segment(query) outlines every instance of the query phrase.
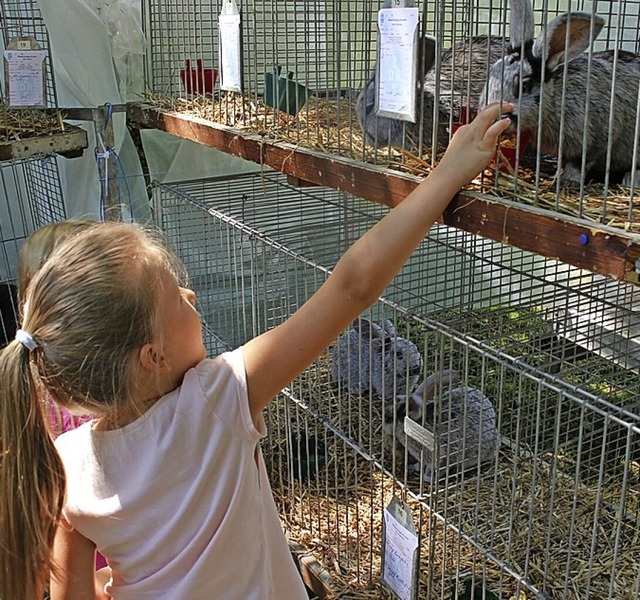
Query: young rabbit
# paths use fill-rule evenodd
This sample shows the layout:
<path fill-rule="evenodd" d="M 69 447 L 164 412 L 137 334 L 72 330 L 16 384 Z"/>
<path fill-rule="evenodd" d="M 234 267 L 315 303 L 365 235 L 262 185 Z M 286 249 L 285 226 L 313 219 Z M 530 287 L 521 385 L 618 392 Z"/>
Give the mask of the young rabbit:
<path fill-rule="evenodd" d="M 385 405 L 384 432 L 388 442 L 395 438 L 408 452 L 415 462 L 413 468 L 420 469 L 419 464 L 424 464 L 423 480 L 429 482 L 436 481 L 444 477 L 450 469 L 461 472 L 482 463 L 494 460 L 499 446 L 499 438 L 494 407 L 488 398 L 478 389 L 464 386 L 455 387 L 459 381 L 459 375 L 456 371 L 444 370 L 438 374 L 432 374 L 411 395 L 397 395 L 395 403 Z M 405 433 L 405 415 L 425 428 L 433 437 L 433 445 L 420 443 Z"/>
<path fill-rule="evenodd" d="M 372 392 L 376 397 L 389 398 L 398 393 L 410 394 L 422 373 L 423 359 L 416 345 L 409 340 L 397 335 L 394 327 L 390 320 L 383 321 L 382 326 L 363 318 L 355 319 L 347 331 L 339 337 L 333 348 L 331 374 L 332 380 L 341 382 L 349 392 L 362 395 Z"/>
<path fill-rule="evenodd" d="M 413 123 L 387 117 L 377 117 L 375 113 L 375 103 L 377 92 L 377 63 L 374 67 L 372 74 L 359 94 L 356 103 L 356 115 L 366 143 L 379 147 L 390 146 L 407 150 L 417 150 L 421 138 L 423 146 L 429 147 L 433 140 L 434 107 L 438 80 L 434 66 L 436 61 L 436 40 L 425 36 L 420 39 L 416 95 L 417 122 Z M 461 106 L 471 100 L 475 104 L 484 85 L 488 68 L 502 55 L 502 39 L 478 36 L 456 43 L 442 53 L 439 77 L 439 91 L 437 111 L 438 124 L 437 143 L 445 146 L 449 138 L 448 130 L 450 117 L 456 122 L 460 120 Z M 384 8 L 389 8 L 390 4 L 387 0 Z M 406 6 L 413 6 L 413 2 L 406 2 Z"/>
<path fill-rule="evenodd" d="M 637 101 L 640 76 L 640 55 L 622 51 L 616 53 L 611 50 L 591 53 L 591 59 L 584 52 L 602 29 L 604 21 L 601 17 L 580 12 L 567 13 L 554 18 L 534 41 L 533 8 L 528 0 L 512 0 L 510 15 L 510 47 L 506 56 L 493 65 L 480 100 L 481 107 L 501 99 L 517 106 L 510 115 L 514 124 L 529 132 L 542 151 L 561 158 L 562 184 L 574 185 L 580 182 L 583 154 L 586 159 L 586 178 L 603 180 L 606 168 L 608 139 L 611 146 L 610 170 L 613 182 L 622 178 L 625 184 L 630 185 L 634 148 Z M 611 135 L 608 130 L 610 114 L 614 114 Z M 560 139 L 560 126 L 564 117 L 562 147 Z"/>

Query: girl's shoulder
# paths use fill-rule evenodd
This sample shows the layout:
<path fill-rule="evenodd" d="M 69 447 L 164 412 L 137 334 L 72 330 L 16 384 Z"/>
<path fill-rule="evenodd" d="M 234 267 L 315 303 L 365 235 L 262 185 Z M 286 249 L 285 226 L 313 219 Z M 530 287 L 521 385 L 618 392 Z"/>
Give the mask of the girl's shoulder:
<path fill-rule="evenodd" d="M 201 361 L 192 371 L 195 375 L 199 385 L 206 396 L 209 397 L 212 391 L 222 386 L 231 385 L 239 385 L 246 388 L 246 380 L 242 347 L 222 353 L 213 358 Z M 182 385 L 191 385 L 190 373 L 188 372 Z"/>

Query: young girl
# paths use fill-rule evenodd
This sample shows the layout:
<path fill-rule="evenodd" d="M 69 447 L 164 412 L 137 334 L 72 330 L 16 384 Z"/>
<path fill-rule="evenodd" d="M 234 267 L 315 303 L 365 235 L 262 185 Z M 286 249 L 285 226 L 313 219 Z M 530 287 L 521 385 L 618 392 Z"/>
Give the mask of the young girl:
<path fill-rule="evenodd" d="M 175 258 L 148 233 L 131 224 L 105 222 L 58 246 L 27 288 L 21 329 L 0 356 L 0 578 L 0 597 L 13 600 L 38 599 L 48 568 L 52 568 L 51 599 L 95 599 L 93 570 L 96 548 L 106 556 L 112 573 L 104 591 L 116 599 L 189 600 L 219 598 L 250 600 L 302 600 L 308 598 L 283 534 L 259 449 L 259 440 L 266 435 L 262 412 L 269 401 L 319 356 L 344 328 L 377 299 L 455 194 L 483 168 L 494 154 L 497 138 L 509 123 L 494 104 L 457 132 L 440 164 L 401 204 L 392 210 L 346 252 L 324 284 L 291 318 L 235 350 L 207 360 L 193 292 L 180 286 L 180 269 Z M 38 398 L 38 386 L 44 386 L 61 405 L 96 414 L 95 420 L 60 436 L 53 447 Z"/>
<path fill-rule="evenodd" d="M 55 248 L 62 242 L 86 230 L 90 227 L 96 225 L 96 221 L 85 219 L 69 219 L 50 224 L 42 227 L 33 232 L 27 239 L 19 251 L 18 260 L 18 291 L 20 303 L 31 280 Z M 48 394 L 44 394 L 43 402 L 46 408 L 46 414 L 50 432 L 54 439 L 63 432 L 72 430 L 91 419 L 90 415 L 73 414 L 56 404 Z M 104 557 L 98 553 L 96 557 L 96 570 L 102 569 L 107 565 Z"/>

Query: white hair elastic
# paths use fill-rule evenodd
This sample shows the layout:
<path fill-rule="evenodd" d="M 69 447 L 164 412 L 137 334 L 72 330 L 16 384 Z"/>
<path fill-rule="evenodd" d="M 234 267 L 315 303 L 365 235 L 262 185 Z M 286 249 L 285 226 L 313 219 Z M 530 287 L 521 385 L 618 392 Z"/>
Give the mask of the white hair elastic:
<path fill-rule="evenodd" d="M 35 350 L 38 346 L 38 344 L 30 334 L 22 329 L 18 329 L 16 332 L 15 339 L 21 343 L 24 347 L 31 351 Z"/>

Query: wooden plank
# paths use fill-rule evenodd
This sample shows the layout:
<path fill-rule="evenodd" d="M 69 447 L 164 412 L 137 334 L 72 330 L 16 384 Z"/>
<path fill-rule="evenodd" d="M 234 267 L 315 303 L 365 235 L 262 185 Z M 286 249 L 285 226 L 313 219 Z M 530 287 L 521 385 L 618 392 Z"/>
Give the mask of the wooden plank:
<path fill-rule="evenodd" d="M 636 261 L 640 261 L 640 236 L 596 224 L 589 224 L 571 217 L 494 197 L 464 191 L 456 196 L 442 217 L 442 223 L 607 276 L 637 284 Z M 298 181 L 330 187 L 372 201 L 392 207 L 402 201 L 420 182 L 422 178 L 287 143 L 268 141 L 262 136 L 234 129 L 208 121 L 139 104 L 127 106 L 127 117 L 136 127 L 157 129 L 275 169 Z"/>
<path fill-rule="evenodd" d="M 324 600 L 335 597 L 335 591 L 333 581 L 331 575 L 317 559 L 304 547 L 292 540 L 288 540 L 289 548 L 300 571 L 303 580 L 308 589 L 316 595 L 319 600 Z"/>
<path fill-rule="evenodd" d="M 443 222 L 448 225 L 551 258 L 610 277 L 635 283 L 635 262 L 640 256 L 640 241 L 637 235 L 626 238 L 616 233 L 599 227 L 595 224 L 591 226 L 570 217 L 551 213 L 502 200 L 498 202 L 464 191 L 454 199 L 443 215 Z"/>
<path fill-rule="evenodd" d="M 241 131 L 197 118 L 161 111 L 141 105 L 131 105 L 127 112 L 129 122 L 140 127 L 157 129 L 223 151 L 227 153 L 271 168 L 314 184 L 333 188 L 389 206 L 399 203 L 420 182 L 420 178 L 391 171 L 387 169 L 341 157 L 326 154 L 292 144 L 270 142 L 256 134 Z"/>
<path fill-rule="evenodd" d="M 28 137 L 18 140 L 0 142 L 0 160 L 5 161 L 31 157 L 42 154 L 55 153 L 70 158 L 80 157 L 88 145 L 87 132 L 81 128 L 66 124 L 66 131 L 48 135 Z"/>

